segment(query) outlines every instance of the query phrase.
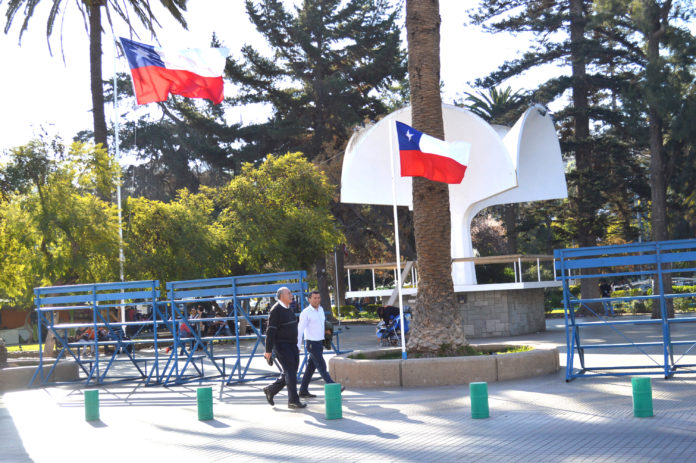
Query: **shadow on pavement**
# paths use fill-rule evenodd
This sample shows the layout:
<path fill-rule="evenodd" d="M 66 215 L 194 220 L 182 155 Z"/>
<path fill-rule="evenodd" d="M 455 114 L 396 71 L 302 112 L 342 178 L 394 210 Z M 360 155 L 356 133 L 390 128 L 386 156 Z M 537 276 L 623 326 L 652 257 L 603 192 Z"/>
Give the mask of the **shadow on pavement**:
<path fill-rule="evenodd" d="M 2 444 L 2 455 L 0 455 L 0 460 L 15 463 L 34 463 L 25 449 L 21 438 L 14 424 L 12 417 L 4 404 L 0 395 L 0 441 Z"/>
<path fill-rule="evenodd" d="M 348 418 L 343 418 L 336 420 L 326 420 L 325 415 L 321 413 L 311 412 L 305 412 L 306 415 L 313 417 L 316 421 L 305 420 L 306 424 L 319 428 L 323 428 L 355 435 L 367 435 L 385 439 L 397 439 L 400 437 L 395 434 L 382 432 L 379 428 Z"/>

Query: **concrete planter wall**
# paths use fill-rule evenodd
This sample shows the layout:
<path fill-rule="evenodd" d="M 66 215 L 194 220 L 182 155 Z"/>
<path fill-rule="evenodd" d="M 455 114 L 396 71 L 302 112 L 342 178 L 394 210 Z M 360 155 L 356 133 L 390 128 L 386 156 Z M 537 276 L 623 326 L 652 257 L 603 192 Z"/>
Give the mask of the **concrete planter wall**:
<path fill-rule="evenodd" d="M 398 348 L 392 349 L 354 352 L 348 355 L 362 354 L 367 359 L 352 359 L 345 355 L 333 357 L 329 362 L 330 374 L 334 380 L 348 387 L 376 388 L 387 387 L 408 387 L 454 385 L 483 381 L 488 382 L 524 378 L 554 373 L 559 369 L 559 351 L 555 348 L 540 348 L 529 351 L 509 354 L 478 356 L 384 360 L 370 360 L 389 351 L 400 352 Z M 498 345 L 476 345 L 477 349 L 490 352 L 508 346 Z"/>
<path fill-rule="evenodd" d="M 21 362 L 9 360 L 8 363 L 9 367 L 0 369 L 0 392 L 24 389 L 28 388 L 29 383 L 32 377 L 37 370 L 38 365 L 36 361 L 31 361 Z M 74 362 L 70 361 L 59 362 L 52 376 L 52 380 L 60 382 L 65 381 L 73 381 L 79 379 L 78 365 Z M 53 364 L 48 364 L 43 367 L 44 376 L 48 374 Z M 29 363 L 25 365 L 21 364 Z"/>

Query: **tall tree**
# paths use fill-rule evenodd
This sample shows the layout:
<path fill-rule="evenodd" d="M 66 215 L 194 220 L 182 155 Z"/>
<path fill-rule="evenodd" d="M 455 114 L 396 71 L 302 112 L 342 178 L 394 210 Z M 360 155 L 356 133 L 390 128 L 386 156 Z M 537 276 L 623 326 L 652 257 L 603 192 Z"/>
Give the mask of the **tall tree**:
<path fill-rule="evenodd" d="M 626 68 L 616 71 L 616 64 L 632 60 L 633 50 L 626 50 L 602 35 L 603 25 L 596 19 L 591 0 L 490 0 L 471 16 L 475 23 L 483 25 L 490 32 L 532 33 L 538 41 L 520 58 L 509 61 L 479 83 L 486 87 L 496 85 L 527 70 L 544 65 L 570 65 L 570 76 L 555 74 L 534 91 L 534 99 L 545 104 L 561 100 L 569 91 L 571 101 L 555 115 L 560 127 L 561 147 L 570 167 L 567 177 L 569 184 L 569 207 L 564 216 L 572 242 L 584 246 L 595 246 L 606 237 L 608 211 L 615 209 L 617 199 L 620 204 L 628 191 L 631 198 L 639 194 L 628 176 L 608 177 L 607 172 L 621 172 L 623 163 L 636 164 L 630 158 L 635 152 L 617 140 L 608 129 L 615 124 L 625 133 L 625 128 L 621 126 L 620 108 L 615 105 L 614 95 L 627 85 L 634 75 Z M 582 279 L 582 298 L 598 297 L 597 282 L 591 279 Z M 608 152 L 605 148 L 611 146 L 611 156 L 605 156 Z"/>
<path fill-rule="evenodd" d="M 668 185 L 670 180 L 668 146 L 681 152 L 688 143 L 684 133 L 679 130 L 680 119 L 689 112 L 689 93 L 694 77 L 693 66 L 696 61 L 696 39 L 686 26 L 696 9 L 692 2 L 682 1 L 632 0 L 599 0 L 596 5 L 613 37 L 625 48 L 636 50 L 637 59 L 631 64 L 638 69 L 634 85 L 620 95 L 624 104 L 634 109 L 631 127 L 647 130 L 647 140 L 639 134 L 634 135 L 637 140 L 643 139 L 650 156 L 651 222 L 652 238 L 655 242 L 669 239 L 668 206 Z M 664 274 L 662 284 L 667 288 L 671 288 L 671 274 Z M 661 317 L 659 305 L 653 304 L 653 317 Z M 673 306 L 670 299 L 667 312 L 673 316 Z"/>
<path fill-rule="evenodd" d="M 408 343 L 409 351 L 433 352 L 439 350 L 456 351 L 458 347 L 467 344 L 462 327 L 460 313 L 454 299 L 451 258 L 451 234 L 448 185 L 419 177 L 414 177 L 412 194 L 416 249 L 418 258 L 419 282 L 411 334 Z M 440 26 L 439 1 L 406 0 L 406 24 L 408 44 L 408 66 L 411 94 L 412 124 L 415 129 L 444 140 L 444 128 L 440 90 Z"/>
<path fill-rule="evenodd" d="M 0 169 L 0 176 L 13 188 L 5 193 L 6 200 L 0 208 L 0 265 L 3 269 L 3 275 L 0 279 L 0 295 L 21 304 L 30 301 L 33 287 L 51 284 L 68 284 L 80 282 L 112 281 L 117 273 L 117 253 L 118 249 L 116 211 L 113 205 L 98 198 L 106 191 L 112 191 L 118 168 L 103 148 L 75 142 L 66 150 L 60 143 L 35 140 L 27 144 L 10 150 L 8 163 Z"/>
<path fill-rule="evenodd" d="M 243 137 L 246 144 L 242 150 L 252 152 L 255 159 L 261 159 L 268 154 L 281 154 L 291 151 L 301 151 L 312 161 L 327 147 L 340 147 L 351 136 L 350 127 L 386 113 L 384 96 L 405 74 L 404 54 L 400 47 L 400 31 L 397 23 L 398 11 L 386 0 L 303 0 L 292 13 L 281 0 L 246 0 L 248 16 L 271 48 L 271 57 L 266 57 L 248 44 L 242 50 L 242 61 L 228 60 L 227 73 L 233 82 L 241 86 L 241 92 L 232 102 L 243 104 L 257 103 L 270 105 L 273 114 L 267 122 L 245 126 Z"/>
<path fill-rule="evenodd" d="M 102 10 L 105 10 L 110 23 L 112 14 L 118 15 L 133 31 L 131 12 L 137 17 L 139 22 L 154 36 L 155 32 L 155 26 L 159 24 L 151 9 L 149 0 L 81 0 L 76 2 L 77 8 L 85 19 L 85 23 L 89 36 L 90 78 L 90 84 L 93 106 L 94 142 L 107 148 L 107 129 L 105 117 L 102 78 Z M 8 32 L 18 12 L 22 11 L 24 18 L 19 34 L 20 41 L 31 19 L 40 0 L 8 0 L 6 13 L 5 34 Z M 46 32 L 50 51 L 50 37 L 60 12 L 67 4 L 69 0 L 48 0 L 51 5 L 46 27 Z M 183 17 L 183 12 L 186 8 L 186 0 L 159 0 L 165 9 L 181 24 L 186 28 L 186 23 Z"/>
<path fill-rule="evenodd" d="M 405 57 L 400 45 L 400 30 L 397 23 L 399 11 L 386 0 L 304 0 L 291 12 L 281 0 L 246 0 L 246 7 L 250 18 L 271 49 L 271 56 L 267 57 L 249 45 L 243 47 L 241 61 L 228 60 L 227 74 L 241 89 L 240 94 L 231 101 L 238 104 L 263 104 L 271 106 L 272 115 L 268 121 L 240 128 L 240 137 L 245 142 L 238 155 L 242 158 L 260 160 L 268 154 L 282 154 L 298 150 L 314 162 L 321 154 L 342 149 L 350 136 L 352 126 L 386 113 L 385 95 L 390 93 L 392 85 L 399 83 L 405 73 Z M 319 256 L 315 265 L 324 307 L 330 306 L 325 256 Z"/>

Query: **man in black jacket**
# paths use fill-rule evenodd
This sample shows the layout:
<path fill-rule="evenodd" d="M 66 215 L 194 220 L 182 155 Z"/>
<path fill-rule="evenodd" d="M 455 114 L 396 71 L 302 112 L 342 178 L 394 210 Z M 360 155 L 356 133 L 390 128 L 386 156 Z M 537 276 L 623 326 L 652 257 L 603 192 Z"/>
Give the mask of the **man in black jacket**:
<path fill-rule="evenodd" d="M 297 390 L 297 372 L 299 365 L 299 351 L 297 347 L 297 319 L 295 313 L 289 308 L 293 298 L 291 291 L 286 287 L 282 287 L 277 290 L 276 298 L 278 302 L 272 307 L 269 315 L 266 335 L 265 352 L 264 356 L 268 362 L 274 352 L 283 369 L 282 373 L 275 382 L 263 389 L 267 400 L 270 405 L 274 405 L 273 397 L 286 386 L 288 390 L 288 408 L 297 409 L 306 407 L 305 403 L 300 402 Z"/>

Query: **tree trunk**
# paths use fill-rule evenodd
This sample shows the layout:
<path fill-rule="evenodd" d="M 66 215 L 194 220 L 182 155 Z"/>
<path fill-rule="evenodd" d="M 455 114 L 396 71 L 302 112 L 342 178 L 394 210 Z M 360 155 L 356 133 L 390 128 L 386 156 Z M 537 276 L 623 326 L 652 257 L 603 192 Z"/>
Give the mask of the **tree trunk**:
<path fill-rule="evenodd" d="M 101 10 L 104 0 L 92 0 L 88 3 L 90 47 L 90 75 L 93 112 L 94 136 L 95 144 L 101 143 L 106 150 L 107 148 L 107 130 L 105 118 L 104 103 L 104 95 L 102 79 L 102 39 L 101 16 Z"/>
<path fill-rule="evenodd" d="M 335 289 L 337 300 L 336 302 L 337 306 L 345 305 L 345 286 L 343 278 L 345 274 L 345 253 L 345 244 L 341 244 L 335 248 L 335 264 L 336 268 L 335 271 L 337 280 L 335 283 Z"/>
<path fill-rule="evenodd" d="M 647 98 L 649 123 L 650 171 L 651 201 L 651 224 L 653 241 L 664 241 L 668 239 L 667 220 L 665 157 L 663 142 L 663 121 L 656 107 L 657 102 Z M 652 29 L 647 35 L 648 45 L 647 86 L 648 94 L 660 85 L 660 61 L 659 51 L 660 43 L 665 31 L 657 14 L 652 23 Z M 665 272 L 662 276 L 663 293 L 671 293 L 672 281 L 671 274 Z M 661 318 L 661 307 L 657 300 L 653 302 L 651 318 Z M 666 304 L 668 317 L 674 317 L 673 299 L 667 299 Z M 654 275 L 654 292 L 659 292 L 658 275 Z"/>
<path fill-rule="evenodd" d="M 43 350 L 45 356 L 54 358 L 57 357 L 56 345 L 56 341 L 55 336 L 52 331 L 49 330 L 46 336 L 44 345 Z"/>
<path fill-rule="evenodd" d="M 433 352 L 440 350 L 450 351 L 467 344 L 462 328 L 460 311 L 455 302 L 451 272 L 451 229 L 448 185 L 418 177 L 413 177 L 413 210 L 416 250 L 418 258 L 419 284 L 408 346 L 410 351 Z M 440 91 L 440 29 L 439 1 L 406 0 L 406 23 L 408 42 L 408 68 L 411 93 L 412 125 L 418 130 L 444 140 L 444 132 Z"/>
<path fill-rule="evenodd" d="M 8 355 L 7 350 L 4 339 L 0 338 L 0 368 L 3 368 L 7 366 L 7 361 Z"/>
<path fill-rule="evenodd" d="M 331 312 L 331 300 L 329 291 L 328 287 L 328 283 L 326 267 L 326 259 L 323 255 L 315 261 L 315 265 L 317 280 L 318 291 L 320 292 L 321 302 L 322 307 L 324 308 L 325 312 Z"/>
<path fill-rule="evenodd" d="M 517 235 L 516 224 L 519 205 L 515 203 L 504 206 L 504 219 L 506 234 L 506 245 L 508 254 L 517 254 Z"/>
<path fill-rule="evenodd" d="M 589 89 L 586 70 L 585 45 L 585 28 L 586 22 L 584 10 L 584 0 L 570 0 L 570 23 L 572 84 L 572 94 L 574 110 L 575 155 L 577 178 L 577 195 L 572 199 L 578 224 L 576 237 L 579 245 L 583 247 L 596 246 L 598 237 L 594 229 L 595 213 L 598 206 L 596 192 L 592 191 L 594 187 L 592 180 L 592 151 L 588 111 Z M 580 279 L 582 299 L 599 298 L 599 281 L 595 278 L 589 279 Z M 603 313 L 602 303 L 588 304 L 595 313 Z M 595 273 L 595 269 L 584 269 L 581 274 Z M 581 314 L 589 312 L 582 307 L 577 311 Z"/>

